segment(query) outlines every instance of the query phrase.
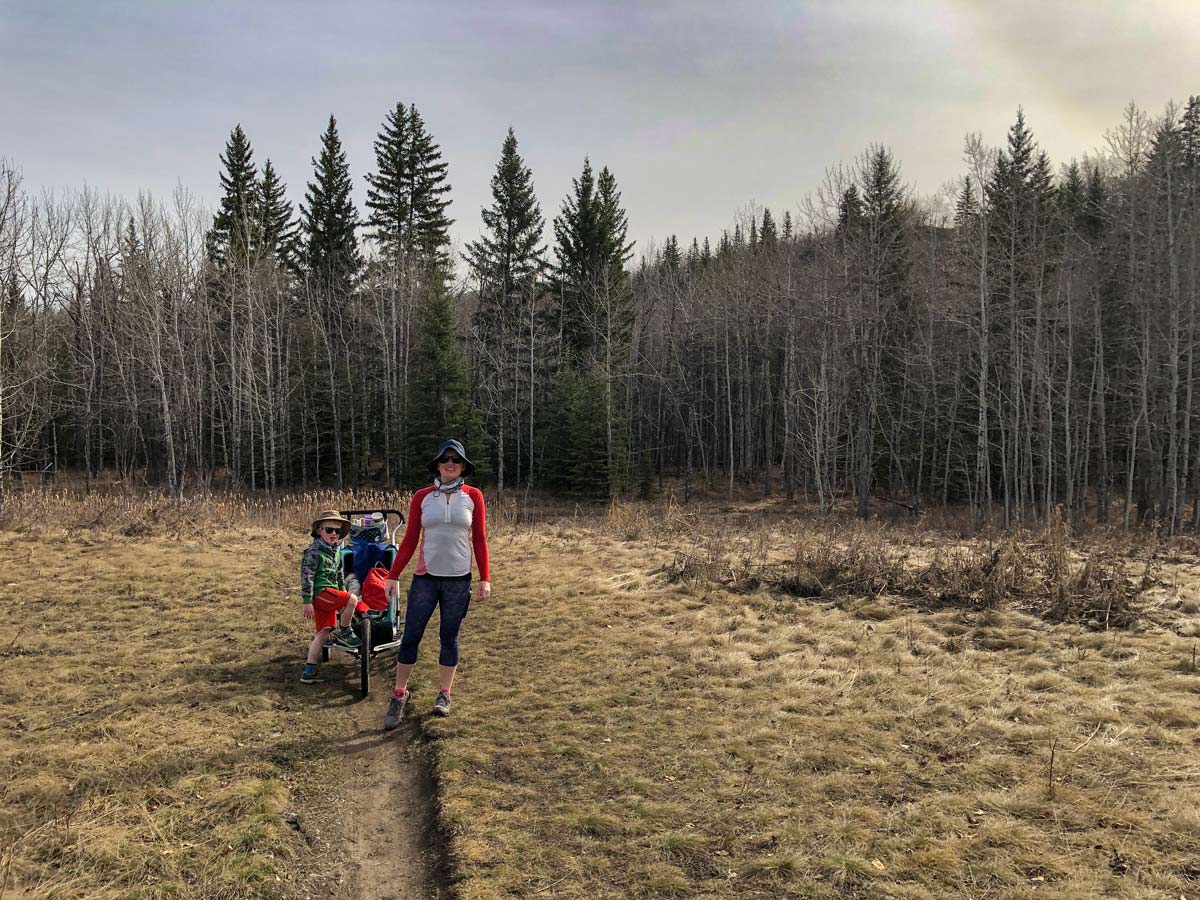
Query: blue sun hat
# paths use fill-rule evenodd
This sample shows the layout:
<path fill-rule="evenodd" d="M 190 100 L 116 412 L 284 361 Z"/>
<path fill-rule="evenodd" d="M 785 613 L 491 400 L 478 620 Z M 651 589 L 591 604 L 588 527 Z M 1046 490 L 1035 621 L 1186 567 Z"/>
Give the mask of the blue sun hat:
<path fill-rule="evenodd" d="M 429 464 L 429 468 L 434 477 L 439 474 L 437 461 L 445 452 L 450 451 L 458 455 L 464 462 L 463 476 L 470 476 L 476 471 L 476 467 L 469 459 L 461 442 L 454 439 L 449 439 L 440 444 Z"/>

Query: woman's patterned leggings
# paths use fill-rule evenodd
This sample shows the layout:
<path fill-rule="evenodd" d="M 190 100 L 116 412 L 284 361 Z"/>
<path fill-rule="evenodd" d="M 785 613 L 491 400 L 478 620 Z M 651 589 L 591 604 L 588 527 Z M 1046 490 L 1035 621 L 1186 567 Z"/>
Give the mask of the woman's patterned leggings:
<path fill-rule="evenodd" d="M 439 665 L 448 667 L 457 666 L 459 657 L 458 638 L 461 625 L 467 614 L 471 596 L 471 576 L 436 576 L 427 574 L 414 576 L 408 592 L 407 607 L 402 637 L 397 656 L 398 663 L 411 665 L 417 661 L 419 645 L 435 608 L 441 608 L 439 631 L 440 643 Z"/>

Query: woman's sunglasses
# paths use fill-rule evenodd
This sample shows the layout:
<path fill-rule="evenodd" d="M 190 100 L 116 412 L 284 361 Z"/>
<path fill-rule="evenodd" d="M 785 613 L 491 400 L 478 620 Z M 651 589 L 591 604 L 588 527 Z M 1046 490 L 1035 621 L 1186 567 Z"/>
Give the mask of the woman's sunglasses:
<path fill-rule="evenodd" d="M 437 464 L 462 464 L 462 460 L 459 457 L 443 456 L 436 460 Z"/>
<path fill-rule="evenodd" d="M 326 534 L 341 534 L 341 527 L 323 527 L 321 530 Z"/>

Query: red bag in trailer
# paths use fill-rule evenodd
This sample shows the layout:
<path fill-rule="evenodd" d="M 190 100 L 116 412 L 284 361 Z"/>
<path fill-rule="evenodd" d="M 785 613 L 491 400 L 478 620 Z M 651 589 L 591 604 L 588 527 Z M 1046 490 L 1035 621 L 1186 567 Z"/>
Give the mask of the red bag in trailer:
<path fill-rule="evenodd" d="M 388 570 L 380 565 L 368 571 L 362 586 L 362 600 L 369 610 L 379 611 L 388 609 L 388 600 L 385 587 Z"/>

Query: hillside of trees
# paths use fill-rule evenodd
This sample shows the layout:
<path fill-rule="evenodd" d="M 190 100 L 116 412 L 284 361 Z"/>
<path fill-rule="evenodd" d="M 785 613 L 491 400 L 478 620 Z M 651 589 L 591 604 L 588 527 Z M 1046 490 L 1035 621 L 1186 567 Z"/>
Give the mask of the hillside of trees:
<path fill-rule="evenodd" d="M 399 102 L 380 124 L 371 172 L 352 175 L 331 115 L 298 210 L 277 173 L 236 126 L 220 156 L 221 201 L 214 213 L 180 190 L 168 201 L 36 192 L 23 184 L 17 162 L 0 159 L 0 486 L 31 470 L 78 471 L 87 482 L 114 477 L 182 492 L 219 486 L 275 491 L 306 485 L 415 484 L 425 480 L 427 455 L 442 436 L 461 435 L 498 491 L 529 487 L 580 497 L 653 496 L 669 482 L 681 498 L 700 488 L 809 497 L 824 509 L 851 500 L 863 516 L 880 500 L 910 507 L 968 503 L 978 517 L 1011 525 L 1039 520 L 1060 505 L 1076 518 L 1180 530 L 1200 525 L 1200 310 L 1200 96 L 1153 118 L 1131 104 L 1094 155 L 1052 163 L 1020 112 L 999 149 L 969 136 L 953 202 L 938 205 L 912 195 L 890 150 L 876 145 L 830 175 L 791 211 L 749 208 L 722 235 L 670 238 L 635 254 L 615 173 L 586 159 L 567 196 L 545 213 L 513 130 L 503 137 L 479 239 L 451 253 L 451 174 L 417 107 Z M 365 209 L 353 203 L 355 178 L 366 178 Z"/>

